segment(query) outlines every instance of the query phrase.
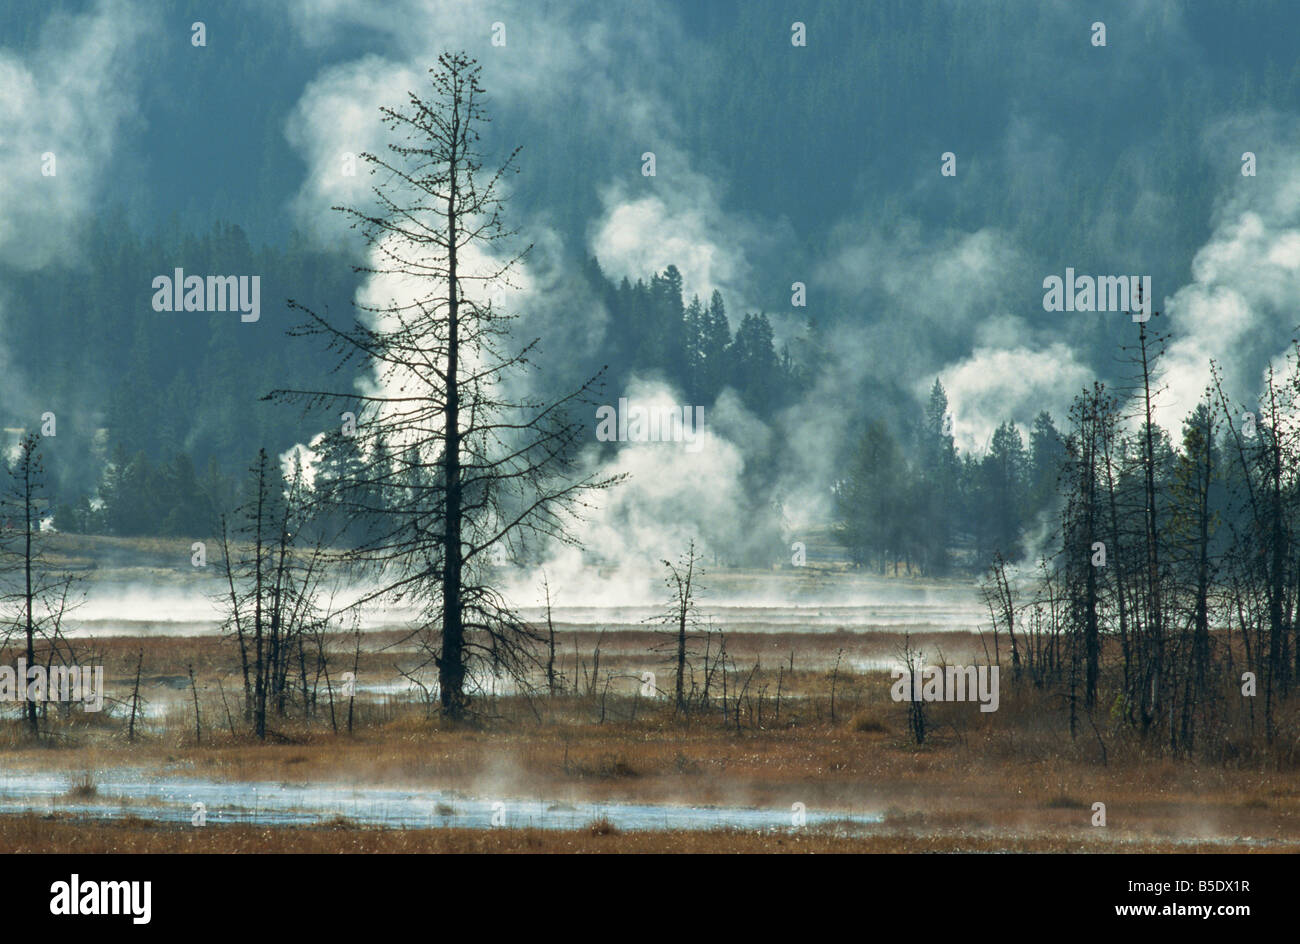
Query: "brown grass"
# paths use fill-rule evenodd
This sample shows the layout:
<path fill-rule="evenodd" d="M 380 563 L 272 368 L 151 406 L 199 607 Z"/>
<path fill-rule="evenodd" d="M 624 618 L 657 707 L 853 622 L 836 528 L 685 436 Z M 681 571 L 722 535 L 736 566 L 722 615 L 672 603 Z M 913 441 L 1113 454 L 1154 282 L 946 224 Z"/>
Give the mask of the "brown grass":
<path fill-rule="evenodd" d="M 641 715 L 638 721 L 596 725 L 577 720 L 527 721 L 512 717 L 481 725 L 451 726 L 410 717 L 360 730 L 354 737 L 298 730 L 292 743 L 258 744 L 245 737 L 215 736 L 200 748 L 155 741 L 134 745 L 88 737 L 81 746 L 29 746 L 5 752 L 6 768 L 78 771 L 128 765 L 220 780 L 282 782 L 328 781 L 526 795 L 566 802 L 615 800 L 752 806 L 785 810 L 802 801 L 810 811 L 884 811 L 887 825 L 927 836 L 953 830 L 980 844 L 970 833 L 987 829 L 1006 836 L 1066 836 L 1058 842 L 1089 842 L 1092 803 L 1106 803 L 1109 834 L 1148 844 L 1173 838 L 1255 837 L 1270 840 L 1300 840 L 1300 784 L 1294 774 L 1274 769 L 1174 762 L 1115 744 L 1109 766 L 1100 766 L 1086 743 L 1049 741 L 1050 724 L 1035 734 L 1034 713 L 1011 711 L 1007 716 L 1023 720 L 1016 730 L 984 723 L 976 710 L 963 736 L 941 736 L 919 749 L 898 733 L 862 730 L 857 716 L 765 731 L 735 730 L 715 722 L 674 720 L 669 712 Z"/>
<path fill-rule="evenodd" d="M 92 647 L 105 664 L 109 695 L 126 697 L 143 646 L 145 697 L 172 707 L 166 720 L 141 723 L 138 742 L 126 744 L 124 717 L 80 712 L 48 717 L 49 736 L 35 745 L 12 713 L 0 721 L 0 755 L 6 768 L 81 772 L 127 766 L 220 780 L 285 782 L 325 781 L 504 791 L 559 801 L 623 800 L 788 808 L 797 801 L 816 811 L 877 811 L 887 816 L 883 832 L 851 838 L 817 834 L 624 833 L 598 830 L 599 821 L 575 832 L 440 830 L 400 833 L 362 829 L 342 818 L 316 830 L 213 826 L 197 831 L 133 820 L 100 824 L 33 817 L 0 817 L 0 850 L 60 850 L 68 829 L 96 837 L 102 851 L 877 851 L 894 851 L 904 835 L 908 849 L 1086 851 L 1132 843 L 1134 851 L 1158 851 L 1172 839 L 1250 836 L 1287 843 L 1300 840 L 1300 756 L 1295 749 L 1270 751 L 1242 725 L 1202 736 L 1218 753 L 1209 759 L 1172 761 L 1106 721 L 1104 709 L 1096 714 L 1102 743 L 1086 723 L 1073 741 L 1059 697 L 1003 677 L 1001 707 L 989 714 L 970 704 L 929 705 L 930 738 L 921 748 L 908 742 L 907 706 L 891 702 L 886 673 L 853 674 L 845 665 L 894 655 L 901 640 L 894 634 L 831 632 L 728 633 L 727 650 L 743 670 L 759 662 L 738 727 L 718 711 L 679 719 L 664 701 L 636 697 L 641 671 L 656 670 L 661 688 L 672 683 L 660 656 L 647 651 L 662 639 L 638 628 L 610 633 L 601 641 L 600 672 L 626 676 L 606 698 L 571 693 L 532 702 L 510 697 L 482 703 L 484 718 L 475 724 L 449 725 L 427 716 L 424 706 L 399 696 L 359 696 L 355 734 L 332 733 L 324 703 L 315 719 L 275 718 L 267 744 L 247 736 L 239 712 L 242 685 L 232 642 L 214 637 L 98 637 Z M 367 632 L 358 679 L 388 681 L 415 657 L 402 629 Z M 561 672 L 571 680 L 590 667 L 599 632 L 577 627 L 560 632 Z M 175 556 L 178 541 L 113 545 L 114 538 L 66 541 L 68 559 L 111 553 Z M 978 638 L 959 633 L 921 634 L 912 643 L 961 663 L 977 651 Z M 1300 703 L 1295 698 L 1278 709 L 1278 745 L 1300 745 Z M 191 662 L 198 676 L 204 744 L 195 746 L 190 692 L 175 685 Z M 1107 830 L 1089 827 L 1093 802 L 1107 804 Z M 96 794 L 88 775 L 67 796 L 79 800 Z M 844 654 L 830 711 L 831 667 L 842 649 Z M 235 719 L 233 734 L 215 682 L 220 678 Z M 335 653 L 350 653 L 350 641 L 339 636 Z M 36 828 L 29 842 L 18 823 Z"/>
<path fill-rule="evenodd" d="M 629 832 L 606 829 L 598 822 L 574 831 L 485 829 L 386 830 L 358 828 L 343 819 L 315 828 L 224 826 L 192 827 L 159 823 L 132 817 L 107 822 L 85 821 L 64 815 L 0 816 L 0 852 L 22 854 L 45 853 L 203 853 L 226 854 L 269 853 L 683 853 L 714 854 L 767 853 L 899 853 L 910 852 L 1151 853 L 1298 852 L 1300 843 L 1260 848 L 1247 843 L 1173 843 L 1159 837 L 1113 840 L 1095 835 L 969 835 L 949 830 L 922 836 L 890 830 L 859 836 L 846 836 L 812 830 L 769 833 L 724 830 Z"/>

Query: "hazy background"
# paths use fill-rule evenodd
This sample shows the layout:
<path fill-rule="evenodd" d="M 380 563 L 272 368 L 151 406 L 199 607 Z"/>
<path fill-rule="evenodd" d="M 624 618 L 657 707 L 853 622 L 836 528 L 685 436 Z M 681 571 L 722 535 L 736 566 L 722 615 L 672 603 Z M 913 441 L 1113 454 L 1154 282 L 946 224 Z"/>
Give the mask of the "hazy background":
<path fill-rule="evenodd" d="M 749 562 L 789 558 L 788 542 L 833 518 L 830 491 L 848 444 L 875 418 L 905 437 L 938 377 L 948 392 L 956 447 L 978 456 L 1005 419 L 1026 434 L 1040 409 L 1062 421 L 1071 397 L 1094 378 L 1117 379 L 1134 327 L 1123 314 L 1043 312 L 1043 278 L 1072 267 L 1082 274 L 1151 275 L 1169 346 L 1159 420 L 1172 431 L 1198 399 L 1215 356 L 1234 397 L 1254 397 L 1264 368 L 1288 349 L 1300 296 L 1300 166 L 1292 3 L 870 2 L 455 3 L 433 0 L 228 3 L 8 0 L 0 21 L 0 415 L 11 436 L 53 410 L 60 428 L 45 450 L 58 506 L 101 501 L 114 460 L 136 455 L 222 504 L 261 445 L 277 456 L 332 422 L 258 401 L 267 390 L 321 377 L 333 363 L 286 336 L 289 296 L 347 318 L 362 244 L 329 205 L 367 201 L 369 178 L 341 174 L 341 154 L 383 147 L 377 107 L 401 102 L 444 48 L 464 48 L 481 60 L 495 120 L 483 144 L 490 155 L 523 144 L 508 213 L 533 251 L 510 302 L 544 346 L 536 383 L 558 389 L 609 363 L 605 402 L 625 396 L 693 404 L 662 357 L 633 345 L 636 310 L 615 288 L 677 266 L 685 301 L 721 292 L 733 333 L 749 313 L 765 312 L 783 369 L 696 395 L 706 407 L 707 449 L 594 445 L 588 461 L 633 476 L 588 522 L 584 535 L 596 556 L 675 556 L 692 536 Z M 154 313 L 150 280 L 179 266 L 191 274 L 261 274 L 262 320 L 243 325 L 236 314 Z M 112 523 L 109 531 L 197 533 L 203 515 L 161 526 L 181 500 L 159 495 L 140 521 Z M 807 308 L 791 307 L 793 281 L 807 284 Z M 1241 176 L 1242 152 L 1257 154 L 1258 176 Z M 792 22 L 806 23 L 807 47 L 790 45 Z M 945 151 L 957 154 L 957 177 L 939 175 Z M 641 176 L 642 152 L 656 153 L 657 176 Z M 192 22 L 205 23 L 207 47 L 191 46 Z M 41 176 L 43 153 L 57 154 L 57 177 Z M 1092 22 L 1105 22 L 1107 46 L 1092 46 Z M 493 22 L 505 24 L 506 46 L 491 46 Z"/>

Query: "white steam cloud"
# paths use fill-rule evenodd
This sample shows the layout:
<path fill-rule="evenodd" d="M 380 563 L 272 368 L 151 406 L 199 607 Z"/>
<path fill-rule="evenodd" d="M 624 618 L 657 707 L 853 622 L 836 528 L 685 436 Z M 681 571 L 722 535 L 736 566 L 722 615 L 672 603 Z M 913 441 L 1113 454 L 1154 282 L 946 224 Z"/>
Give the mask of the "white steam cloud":
<path fill-rule="evenodd" d="M 1166 410 L 1163 425 L 1176 433 L 1181 423 L 1203 397 L 1210 380 L 1209 362 L 1212 357 L 1221 366 L 1227 395 L 1244 400 L 1248 409 L 1256 402 L 1268 363 L 1280 363 L 1300 324 L 1300 226 L 1300 121 L 1292 117 L 1272 114 L 1222 123 L 1206 135 L 1207 149 L 1234 157 L 1249 149 L 1258 153 L 1258 177 L 1238 176 L 1226 190 L 1217 211 L 1213 235 L 1192 261 L 1192 282 L 1178 290 L 1165 304 L 1172 337 L 1162 366 L 1162 379 L 1168 388 L 1161 401 Z"/>
<path fill-rule="evenodd" d="M 1075 360 L 1073 353 L 1065 344 L 1057 342 L 1039 351 L 1018 347 L 1006 349 L 978 348 L 967 358 L 945 368 L 941 375 L 949 398 L 949 411 L 953 419 L 953 434 L 960 450 L 978 453 L 987 451 L 992 434 L 1001 423 L 1010 420 L 1025 431 L 1039 412 L 1046 409 L 1060 422 L 1075 395 L 1092 381 L 1093 375 L 1089 369 Z M 919 399 L 926 397 L 930 391 L 928 382 L 915 387 Z"/>
<path fill-rule="evenodd" d="M 657 84 L 674 73 L 662 51 L 688 47 L 677 18 L 665 10 L 638 8 L 638 31 L 619 30 L 621 10 L 560 4 L 541 10 L 529 3 L 502 3 L 489 12 L 441 0 L 406 0 L 380 13 L 369 3 L 338 0 L 325 4 L 301 2 L 292 7 L 295 21 L 306 40 L 326 44 L 361 27 L 380 36 L 386 53 L 331 67 L 309 83 L 287 126 L 288 140 L 308 162 L 309 172 L 293 203 L 302 226 L 324 239 L 338 239 L 347 224 L 329 205 L 366 205 L 373 179 L 359 163 L 356 176 L 344 174 L 344 155 L 383 151 L 387 134 L 379 120 L 380 105 L 398 106 L 427 86 L 426 71 L 443 51 L 463 48 L 480 61 L 496 117 L 521 109 L 575 116 L 577 134 L 624 142 L 626 159 L 612 165 L 608 179 L 591 183 L 604 211 L 588 228 L 586 247 L 566 247 L 546 218 L 513 219 L 534 248 L 515 276 L 516 289 L 496 301 L 521 314 L 520 337 L 542 336 L 561 351 L 590 351 L 600 342 L 608 315 L 583 279 L 568 272 L 565 260 L 582 248 L 594 254 L 608 275 L 636 279 L 675 263 L 683 273 L 686 297 L 722 289 L 733 312 L 742 309 L 750 277 L 746 248 L 777 236 L 727 213 L 720 203 L 720 188 L 694 169 Z M 600 508 L 580 533 L 591 554 L 618 569 L 634 557 L 638 581 L 659 558 L 676 558 L 691 540 L 707 535 L 718 546 L 746 541 L 740 479 L 744 450 L 724 437 L 723 428 L 754 440 L 767 434 L 729 392 L 711 409 L 701 451 L 687 452 L 680 442 L 623 446 L 602 474 L 632 473 L 629 484 L 596 497 Z M 395 278 L 374 276 L 359 290 L 359 303 L 378 304 L 409 300 L 418 289 Z M 682 403 L 668 387 L 634 381 L 623 394 L 655 406 Z M 642 178 L 640 156 L 647 149 L 656 153 L 657 177 Z M 361 389 L 390 388 L 402 378 L 358 378 Z M 506 46 L 491 46 L 493 23 L 504 24 Z M 557 559 L 549 567 L 559 574 L 569 566 Z M 657 65 L 627 69 L 629 60 Z"/>
<path fill-rule="evenodd" d="M 0 265 L 35 271 L 56 262 L 69 263 L 77 258 L 81 228 L 102 186 L 114 145 L 136 112 L 134 73 L 130 59 L 144 34 L 137 6 L 127 0 L 101 0 L 83 15 L 50 14 L 34 46 L 23 53 L 0 47 L 0 180 Z M 20 365 L 0 346 L 0 396 L 11 411 L 25 415 L 37 412 Z M 5 297 L 0 283 L 0 324 L 4 317 Z"/>
<path fill-rule="evenodd" d="M 0 174 L 7 183 L 0 191 L 0 260 L 15 267 L 37 269 L 71 253 L 77 244 L 73 239 L 101 185 L 115 142 L 136 110 L 130 58 L 143 32 L 138 7 L 126 0 L 101 0 L 82 16 L 51 14 L 35 47 L 23 55 L 0 48 Z M 42 174 L 51 164 L 47 155 L 53 155 L 53 175 Z"/>

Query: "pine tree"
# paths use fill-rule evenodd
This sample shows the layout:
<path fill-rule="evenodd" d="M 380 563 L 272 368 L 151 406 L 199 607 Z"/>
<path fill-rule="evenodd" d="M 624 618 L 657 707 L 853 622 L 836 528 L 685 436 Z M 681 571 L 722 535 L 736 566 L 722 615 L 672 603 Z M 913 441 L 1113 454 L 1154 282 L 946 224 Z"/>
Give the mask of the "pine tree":
<path fill-rule="evenodd" d="M 729 381 L 727 366 L 727 350 L 731 343 L 731 333 L 721 292 L 714 290 L 702 325 L 700 343 L 702 366 L 705 378 L 702 390 L 702 398 L 712 401 Z"/>
<path fill-rule="evenodd" d="M 1036 515 L 1054 503 L 1057 493 L 1059 479 L 1066 456 L 1063 440 L 1048 411 L 1041 411 L 1035 418 L 1029 441 L 1029 477 L 1027 510 L 1030 515 Z"/>
<path fill-rule="evenodd" d="M 896 563 L 902 535 L 902 489 L 904 466 L 902 454 L 897 442 L 881 420 L 871 420 L 849 460 L 849 464 L 835 490 L 835 504 L 839 538 L 849 548 L 854 564 L 865 565 L 874 559 L 880 573 L 884 573 L 891 560 Z"/>
<path fill-rule="evenodd" d="M 910 518 L 920 565 L 925 572 L 940 574 L 947 572 L 950 566 L 950 548 L 953 541 L 959 496 L 960 468 L 948 410 L 948 399 L 940 380 L 936 378 L 926 405 L 919 436 L 916 472 L 912 479 L 916 496 Z"/>
<path fill-rule="evenodd" d="M 766 316 L 761 314 L 747 314 L 737 331 L 729 350 L 732 385 L 738 390 L 747 406 L 760 416 L 769 416 L 782 389 L 780 367 L 774 347 L 772 328 Z"/>
<path fill-rule="evenodd" d="M 999 426 L 992 437 L 990 452 L 984 457 L 980 465 L 979 517 L 976 531 L 978 552 L 984 562 L 991 562 L 995 553 L 1010 561 L 1018 560 L 1023 554 L 1021 540 L 1023 527 L 1028 465 L 1028 459 L 1019 430 L 1008 420 Z"/>

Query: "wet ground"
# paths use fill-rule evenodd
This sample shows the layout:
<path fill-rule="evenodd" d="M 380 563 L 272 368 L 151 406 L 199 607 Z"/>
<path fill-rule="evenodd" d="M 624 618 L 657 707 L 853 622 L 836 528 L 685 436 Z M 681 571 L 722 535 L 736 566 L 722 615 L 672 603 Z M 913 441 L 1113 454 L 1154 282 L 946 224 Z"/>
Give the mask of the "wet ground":
<path fill-rule="evenodd" d="M 772 830 L 800 825 L 815 826 L 860 827 L 882 822 L 878 813 L 610 802 L 567 802 L 532 798 L 476 796 L 456 791 L 419 790 L 332 784 L 252 783 L 183 778 L 159 778 L 134 769 L 96 772 L 93 790 L 79 789 L 76 776 L 38 772 L 0 773 L 0 813 L 61 812 L 108 820 L 132 815 L 151 820 L 192 823 L 200 804 L 207 823 L 273 826 L 300 826 L 326 823 L 340 817 L 358 825 L 398 828 L 517 828 L 576 829 L 604 819 L 622 831 L 708 829 Z"/>

